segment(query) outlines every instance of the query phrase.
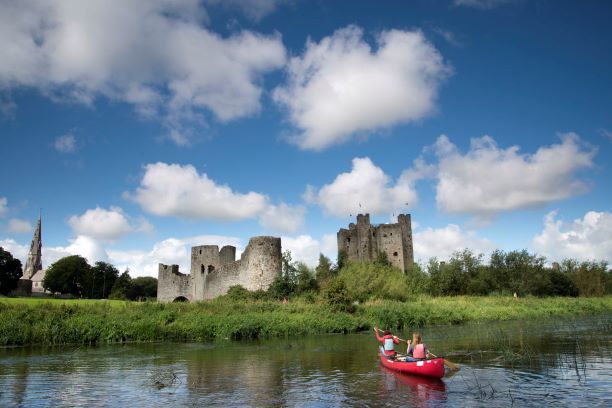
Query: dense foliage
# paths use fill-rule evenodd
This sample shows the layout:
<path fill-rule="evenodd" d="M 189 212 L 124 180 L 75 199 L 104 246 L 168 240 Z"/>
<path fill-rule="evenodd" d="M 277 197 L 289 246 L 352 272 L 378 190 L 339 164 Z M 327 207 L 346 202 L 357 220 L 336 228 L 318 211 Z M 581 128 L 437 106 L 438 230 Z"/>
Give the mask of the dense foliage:
<path fill-rule="evenodd" d="M 211 301 L 194 303 L 131 302 L 99 300 L 70 300 L 27 298 L 0 298 L 0 346 L 15 345 L 98 344 L 111 343 L 169 341 L 209 341 L 217 339 L 247 339 L 294 336 L 328 333 L 344 333 L 370 330 L 374 325 L 391 329 L 399 334 L 408 332 L 422 325 L 453 324 L 477 321 L 548 318 L 552 316 L 579 316 L 583 314 L 608 313 L 612 308 L 612 296 L 585 298 L 543 298 L 529 297 L 515 299 L 507 296 L 469 297 L 438 297 L 420 296 L 405 302 L 376 300 L 357 305 L 348 305 L 350 310 L 345 311 L 323 302 L 309 302 L 298 296 L 286 302 L 263 300 L 236 300 L 225 296 Z M 342 300 L 341 281 L 336 281 L 339 289 L 326 292 L 340 294 L 331 298 L 347 306 L 346 299 Z"/>
<path fill-rule="evenodd" d="M 44 289 L 52 293 L 70 294 L 76 297 L 86 297 L 90 293 L 91 283 L 91 267 L 83 256 L 73 255 L 62 258 L 54 263 L 47 269 L 43 283 Z"/>
<path fill-rule="evenodd" d="M 19 280 L 22 276 L 22 269 L 21 260 L 13 258 L 12 254 L 0 247 L 0 294 L 6 295 L 15 289 Z"/>
<path fill-rule="evenodd" d="M 129 270 L 126 270 L 117 278 L 113 286 L 109 297 L 110 299 L 129 300 L 138 300 L 155 299 L 157 296 L 157 279 L 152 277 L 140 277 L 132 279 L 129 274 Z"/>
<path fill-rule="evenodd" d="M 448 296 L 470 295 L 479 296 L 485 295 L 550 296 L 601 296 L 612 293 L 612 273 L 605 262 L 579 262 L 570 259 L 548 267 L 545 258 L 524 250 L 506 252 L 499 250 L 493 252 L 486 264 L 482 254 L 477 255 L 466 249 L 454 253 L 446 263 L 432 257 L 424 267 L 417 263 L 405 273 L 391 266 L 384 253 L 379 253 L 374 263 L 352 262 L 341 256 L 341 267 L 332 264 L 330 260 L 321 254 L 317 268 L 310 269 L 305 264 L 292 262 L 290 252 L 283 253 L 283 272 L 266 293 L 257 296 L 281 300 L 309 293 L 313 296 L 317 294 L 321 300 L 331 305 L 330 288 L 339 293 L 345 293 L 350 302 L 363 302 L 373 299 L 405 301 L 417 295 Z M 339 281 L 343 282 L 341 286 L 335 284 Z"/>
<path fill-rule="evenodd" d="M 43 283 L 43 287 L 52 294 L 70 295 L 78 298 L 101 299 L 143 300 L 149 298 L 157 298 L 157 279 L 152 277 L 143 277 L 132 279 L 127 269 L 120 275 L 118 270 L 113 265 L 103 262 L 97 262 L 93 267 L 89 265 L 86 259 L 77 255 L 63 257 L 48 268 Z"/>

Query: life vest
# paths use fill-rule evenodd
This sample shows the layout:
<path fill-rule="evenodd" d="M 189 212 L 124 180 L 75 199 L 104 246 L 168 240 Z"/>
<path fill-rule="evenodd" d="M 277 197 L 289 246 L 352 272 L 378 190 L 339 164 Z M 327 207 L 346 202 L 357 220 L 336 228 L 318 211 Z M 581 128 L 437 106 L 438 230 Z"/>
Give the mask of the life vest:
<path fill-rule="evenodd" d="M 414 346 L 413 354 L 413 358 L 420 359 L 425 359 L 426 357 L 425 348 L 424 344 L 421 343 Z"/>
<path fill-rule="evenodd" d="M 394 341 L 393 336 L 388 335 L 383 337 L 384 341 L 383 346 L 384 344 L 384 350 L 387 351 L 394 351 Z"/>

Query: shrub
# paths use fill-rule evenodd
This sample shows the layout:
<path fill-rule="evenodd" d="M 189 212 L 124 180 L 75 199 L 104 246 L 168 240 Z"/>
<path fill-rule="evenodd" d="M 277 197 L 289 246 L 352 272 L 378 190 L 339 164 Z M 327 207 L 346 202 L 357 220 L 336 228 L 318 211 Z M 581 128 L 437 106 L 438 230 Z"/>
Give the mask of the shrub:
<path fill-rule="evenodd" d="M 354 311 L 354 307 L 346 286 L 343 280 L 339 279 L 333 279 L 327 286 L 325 290 L 323 295 L 326 302 L 334 311 L 348 312 L 351 313 Z"/>
<path fill-rule="evenodd" d="M 370 263 L 349 262 L 339 273 L 338 278 L 344 282 L 350 297 L 361 302 L 374 298 L 398 300 L 403 301 L 407 299 L 410 292 L 410 288 L 405 274 L 398 269 L 390 266 L 383 266 L 377 263 L 369 264 Z"/>

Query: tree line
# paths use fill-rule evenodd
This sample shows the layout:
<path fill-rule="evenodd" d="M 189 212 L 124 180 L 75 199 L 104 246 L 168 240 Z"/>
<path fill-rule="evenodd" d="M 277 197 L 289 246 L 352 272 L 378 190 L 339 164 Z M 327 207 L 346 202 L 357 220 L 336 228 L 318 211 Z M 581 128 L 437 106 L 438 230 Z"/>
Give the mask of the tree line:
<path fill-rule="evenodd" d="M 46 271 L 42 286 L 48 293 L 55 294 L 69 295 L 77 298 L 138 300 L 157 297 L 157 279 L 152 277 L 145 277 L 131 278 L 128 268 L 122 273 L 110 263 L 98 262 L 91 266 L 84 257 L 77 255 L 71 255 L 60 259 L 51 265 Z M 21 262 L 13 257 L 11 253 L 0 248 L 0 293 L 4 295 L 10 295 L 16 288 L 19 280 L 23 274 Z"/>
<path fill-rule="evenodd" d="M 304 262 L 293 262 L 290 251 L 284 251 L 282 259 L 282 273 L 272 284 L 267 291 L 250 292 L 241 287 L 232 287 L 227 295 L 237 299 L 246 298 L 283 300 L 298 296 L 315 301 L 322 300 L 341 310 L 350 310 L 352 304 L 378 298 L 404 301 L 415 295 L 446 296 L 469 295 L 542 296 L 602 296 L 612 294 L 612 274 L 606 262 L 567 260 L 547 266 L 545 258 L 526 250 L 505 252 L 500 250 L 494 251 L 485 263 L 483 254 L 476 255 L 468 249 L 453 253 L 448 262 L 432 258 L 424 265 L 417 263 L 405 273 L 391 265 L 385 253 L 379 253 L 374 263 L 348 262 L 346 253 L 340 252 L 336 265 L 321 253 L 317 267 L 309 268 Z"/>
<path fill-rule="evenodd" d="M 350 308 L 351 303 L 375 298 L 405 300 L 414 295 L 423 294 L 434 296 L 474 295 L 561 296 L 602 296 L 612 294 L 612 272 L 605 261 L 580 261 L 569 259 L 547 266 L 545 258 L 524 250 L 507 252 L 499 250 L 494 251 L 485 263 L 483 254 L 475 254 L 468 249 L 454 253 L 447 262 L 432 258 L 424 265 L 415 263 L 412 269 L 405 273 L 391 266 L 385 253 L 379 253 L 375 263 L 348 262 L 346 254 L 341 251 L 335 264 L 321 253 L 317 267 L 311 268 L 303 262 L 294 262 L 290 250 L 282 253 L 282 274 L 277 277 L 267 291 L 250 292 L 240 287 L 232 287 L 227 295 L 236 298 L 264 298 L 281 300 L 301 296 L 314 300 L 318 297 L 339 308 Z M 51 293 L 67 294 L 80 298 L 104 298 L 133 300 L 156 297 L 157 279 L 150 277 L 130 278 L 128 269 L 121 274 L 113 265 L 103 262 L 97 262 L 91 267 L 82 256 L 74 255 L 60 259 L 48 268 L 42 286 Z M 16 287 L 18 279 L 22 276 L 21 262 L 0 247 L 0 294 L 9 294 Z"/>

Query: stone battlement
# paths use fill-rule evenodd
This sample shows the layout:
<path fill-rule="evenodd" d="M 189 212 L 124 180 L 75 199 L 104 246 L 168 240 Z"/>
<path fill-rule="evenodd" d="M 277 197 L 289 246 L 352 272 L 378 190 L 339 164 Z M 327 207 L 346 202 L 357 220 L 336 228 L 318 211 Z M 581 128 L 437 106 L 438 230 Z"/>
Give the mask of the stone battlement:
<path fill-rule="evenodd" d="M 338 251 L 345 251 L 349 260 L 365 262 L 371 262 L 375 261 L 379 252 L 384 252 L 392 265 L 404 271 L 409 270 L 414 263 L 411 224 L 411 218 L 409 214 L 399 214 L 397 224 L 382 224 L 375 226 L 371 225 L 369 214 L 357 214 L 357 224 L 350 223 L 348 229 L 340 229 L 337 234 Z"/>
<path fill-rule="evenodd" d="M 267 289 L 273 281 L 281 272 L 281 238 L 261 236 L 251 238 L 240 260 L 235 260 L 236 248 L 232 246 L 224 246 L 220 251 L 218 245 L 207 245 L 191 247 L 191 273 L 188 275 L 180 273 L 177 265 L 159 265 L 158 280 L 158 301 L 168 302 L 176 300 L 183 300 L 196 301 L 215 298 L 226 293 L 231 286 L 240 285 L 249 290 Z"/>

